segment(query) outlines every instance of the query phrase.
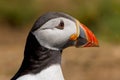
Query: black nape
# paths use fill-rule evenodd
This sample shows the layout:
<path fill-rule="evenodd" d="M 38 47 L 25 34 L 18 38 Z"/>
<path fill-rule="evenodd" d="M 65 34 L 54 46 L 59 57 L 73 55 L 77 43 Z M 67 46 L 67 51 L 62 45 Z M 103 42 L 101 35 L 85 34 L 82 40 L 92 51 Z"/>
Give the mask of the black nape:
<path fill-rule="evenodd" d="M 53 50 L 48 49 L 40 45 L 40 44 L 32 33 L 30 32 L 28 36 L 25 48 L 24 54 L 24 58 L 22 64 L 20 68 L 16 74 L 11 80 L 15 80 L 19 77 L 26 74 L 36 74 L 40 72 L 44 69 L 54 64 L 61 64 L 61 56 L 62 50 L 59 51 Z"/>

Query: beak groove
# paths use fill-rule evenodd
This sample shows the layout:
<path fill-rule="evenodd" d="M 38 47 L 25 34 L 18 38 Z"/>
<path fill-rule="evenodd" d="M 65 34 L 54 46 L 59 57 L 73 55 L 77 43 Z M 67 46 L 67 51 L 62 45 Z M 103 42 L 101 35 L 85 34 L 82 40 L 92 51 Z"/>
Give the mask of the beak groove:
<path fill-rule="evenodd" d="M 80 23 L 81 24 L 81 28 L 82 26 L 86 35 L 86 38 L 88 42 L 83 46 L 85 47 L 98 47 L 99 45 L 97 38 L 95 36 L 90 29 L 87 28 L 84 24 Z"/>
<path fill-rule="evenodd" d="M 99 45 L 97 38 L 95 36 L 90 29 L 87 28 L 84 24 L 80 23 L 79 22 L 79 35 L 77 39 L 76 38 L 75 46 L 78 47 L 98 47 Z M 78 27 L 78 19 L 76 22 L 77 25 L 76 26 Z M 77 33 L 76 32 L 76 34 L 77 34 Z M 78 28 L 77 28 L 77 29 L 78 29 Z"/>

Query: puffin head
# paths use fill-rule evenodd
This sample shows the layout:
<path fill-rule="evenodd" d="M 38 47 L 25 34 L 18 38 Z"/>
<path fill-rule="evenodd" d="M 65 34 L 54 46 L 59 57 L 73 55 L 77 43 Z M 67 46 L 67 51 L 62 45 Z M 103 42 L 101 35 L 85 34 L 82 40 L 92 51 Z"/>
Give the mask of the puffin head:
<path fill-rule="evenodd" d="M 60 66 L 61 62 L 61 54 L 62 50 L 66 48 L 71 46 L 80 47 L 91 47 L 98 46 L 98 42 L 96 38 L 92 32 L 84 25 L 81 23 L 76 19 L 64 13 L 58 12 L 50 12 L 46 14 L 45 14 L 39 18 L 37 20 L 33 26 L 27 38 L 26 46 L 25 47 L 24 58 L 22 64 L 20 68 L 16 74 L 11 80 L 27 80 L 31 79 L 36 80 L 57 80 L 59 76 L 60 79 L 58 80 L 64 80 L 62 74 Z M 47 77 L 51 75 L 53 76 L 51 77 Z M 55 74 L 57 75 L 54 75 Z M 40 76 L 37 76 L 38 75 Z"/>
<path fill-rule="evenodd" d="M 39 18 L 38 19 L 35 23 L 31 31 L 32 33 L 35 37 L 41 46 L 42 46 L 49 49 L 56 50 L 61 50 L 70 46 L 83 47 L 91 47 L 98 46 L 98 41 L 94 35 L 86 26 L 81 23 L 76 19 L 67 14 L 59 12 L 50 12 L 46 14 L 45 14 Z"/>

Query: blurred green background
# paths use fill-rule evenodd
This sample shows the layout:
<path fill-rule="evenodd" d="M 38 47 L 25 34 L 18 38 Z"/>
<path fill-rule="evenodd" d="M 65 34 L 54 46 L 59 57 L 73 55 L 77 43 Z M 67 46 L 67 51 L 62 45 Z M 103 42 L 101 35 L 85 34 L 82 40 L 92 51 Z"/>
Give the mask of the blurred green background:
<path fill-rule="evenodd" d="M 18 69 L 18 68 L 21 64 L 23 57 L 23 55 L 25 43 L 26 38 L 29 31 L 32 26 L 37 18 L 43 14 L 50 11 L 56 11 L 63 12 L 67 13 L 76 18 L 81 22 L 86 25 L 94 32 L 98 39 L 100 44 L 100 48 L 92 48 L 81 49 L 69 48 L 64 51 L 63 58 L 63 72 L 65 76 L 66 80 L 120 80 L 120 28 L 120 0 L 28 0 L 0 0 L 0 80 L 9 80 L 15 73 Z"/>
<path fill-rule="evenodd" d="M 85 24 L 97 34 L 101 38 L 105 40 L 114 42 L 115 43 L 119 43 L 120 37 L 120 17 L 120 0 L 83 0 L 58 0 L 60 1 L 54 0 L 50 1 L 46 0 L 32 0 L 26 1 L 28 0 L 1 0 L 0 3 L 0 24 L 5 23 L 9 24 L 10 26 L 14 28 L 17 27 L 22 27 L 26 25 L 26 24 L 33 23 L 34 20 L 35 22 L 35 19 L 44 13 L 51 11 L 60 11 L 65 12 L 75 17 L 81 21 L 81 22 Z"/>

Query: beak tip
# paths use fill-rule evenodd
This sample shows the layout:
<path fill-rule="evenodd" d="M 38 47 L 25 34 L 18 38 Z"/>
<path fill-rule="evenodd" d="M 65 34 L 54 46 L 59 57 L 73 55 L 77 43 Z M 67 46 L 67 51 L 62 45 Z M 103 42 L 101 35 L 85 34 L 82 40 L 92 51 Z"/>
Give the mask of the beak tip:
<path fill-rule="evenodd" d="M 95 45 L 92 46 L 94 47 L 100 47 L 99 44 L 95 44 Z"/>
<path fill-rule="evenodd" d="M 94 47 L 99 47 L 99 44 L 97 39 L 94 35 L 95 40 L 93 46 Z"/>

